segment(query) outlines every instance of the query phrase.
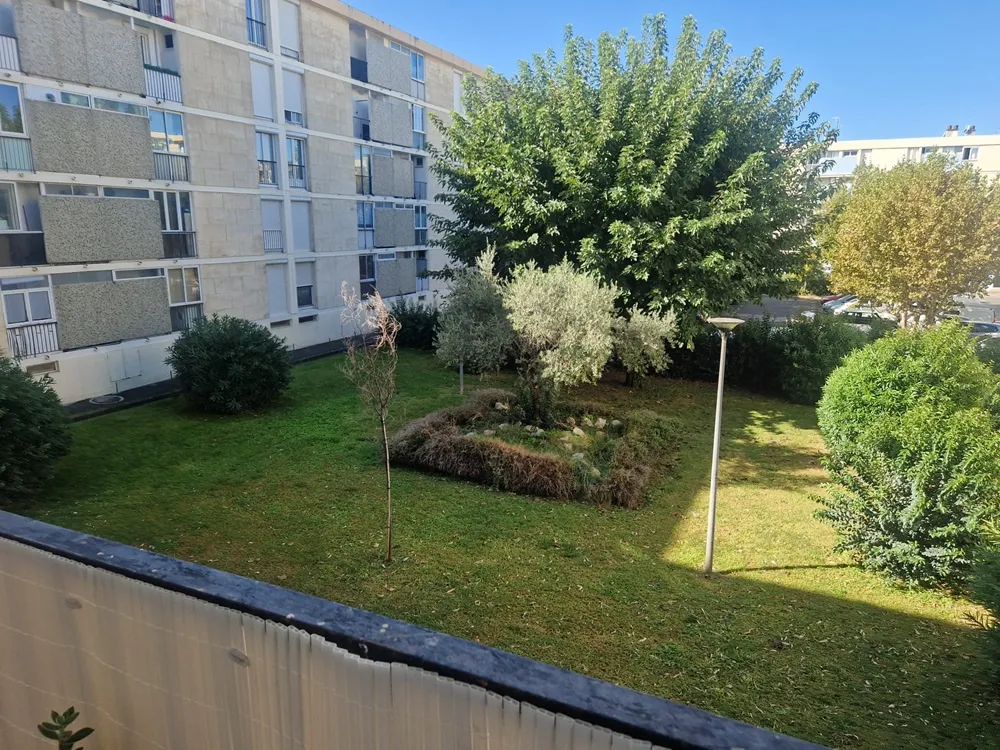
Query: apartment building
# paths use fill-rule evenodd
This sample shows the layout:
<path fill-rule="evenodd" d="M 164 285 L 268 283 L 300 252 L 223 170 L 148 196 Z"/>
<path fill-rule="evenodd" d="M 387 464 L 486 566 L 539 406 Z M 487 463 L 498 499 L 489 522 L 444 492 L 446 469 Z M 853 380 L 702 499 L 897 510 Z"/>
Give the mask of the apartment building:
<path fill-rule="evenodd" d="M 168 379 L 164 353 L 175 337 L 199 316 L 217 313 L 241 316 L 267 325 L 294 349 L 327 347 L 343 338 L 341 295 L 342 281 L 364 293 L 377 289 L 386 297 L 409 295 L 429 301 L 441 290 L 421 273 L 444 265 L 443 251 L 427 247 L 437 186 L 425 147 L 437 137 L 431 113 L 447 121 L 460 104 L 461 80 L 482 69 L 334 0 L 0 0 L 0 310 L 4 331 L 0 346 L 32 373 L 50 373 L 64 403 L 119 393 Z"/>
<path fill-rule="evenodd" d="M 951 156 L 955 162 L 972 164 L 990 176 L 1000 175 L 1000 134 L 981 135 L 976 132 L 976 127 L 971 125 L 961 130 L 958 125 L 949 125 L 941 136 L 931 137 L 838 141 L 823 157 L 832 162 L 831 168 L 824 173 L 823 178 L 829 181 L 840 181 L 849 177 L 859 165 L 868 164 L 887 169 L 904 160 L 923 160 L 932 154 L 939 153 Z"/>

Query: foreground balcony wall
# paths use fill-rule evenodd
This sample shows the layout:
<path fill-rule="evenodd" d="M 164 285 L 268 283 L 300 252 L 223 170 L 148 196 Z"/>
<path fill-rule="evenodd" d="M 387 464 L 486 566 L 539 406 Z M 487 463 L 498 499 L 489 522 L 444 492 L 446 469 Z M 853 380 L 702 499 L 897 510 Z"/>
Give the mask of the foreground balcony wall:
<path fill-rule="evenodd" d="M 348 748 L 352 750 L 426 748 L 636 750 L 663 747 L 803 750 L 815 746 L 472 643 L 273 586 L 0 512 L 0 653 L 7 655 L 0 667 L 0 692 L 4 697 L 4 721 L 0 722 L 0 747 L 23 747 L 51 709 L 75 704 L 100 747 L 146 748 Z"/>

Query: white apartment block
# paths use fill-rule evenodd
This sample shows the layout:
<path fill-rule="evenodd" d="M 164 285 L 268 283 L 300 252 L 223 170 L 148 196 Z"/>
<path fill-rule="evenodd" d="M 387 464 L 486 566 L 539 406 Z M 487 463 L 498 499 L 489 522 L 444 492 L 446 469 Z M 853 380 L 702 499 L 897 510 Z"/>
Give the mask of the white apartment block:
<path fill-rule="evenodd" d="M 975 126 L 969 126 L 961 130 L 958 125 L 949 125 L 942 136 L 933 137 L 837 141 L 826 153 L 824 158 L 833 161 L 832 167 L 822 175 L 826 180 L 837 181 L 850 176 L 859 165 L 868 164 L 887 169 L 905 160 L 922 160 L 935 153 L 949 154 L 957 163 L 972 164 L 988 175 L 994 177 L 1000 174 L 1000 134 L 988 135 L 977 134 Z"/>
<path fill-rule="evenodd" d="M 444 266 L 443 250 L 428 248 L 428 214 L 439 210 L 426 145 L 437 137 L 430 113 L 447 121 L 460 104 L 461 79 L 484 72 L 478 67 L 334 0 L 0 0 L 0 325 L 0 349 L 32 373 L 51 373 L 59 396 L 68 403 L 160 383 L 171 376 L 163 360 L 168 346 L 196 317 L 220 312 L 258 321 L 284 337 L 290 349 L 320 352 L 343 339 L 341 285 L 430 301 L 441 290 L 421 273 Z"/>

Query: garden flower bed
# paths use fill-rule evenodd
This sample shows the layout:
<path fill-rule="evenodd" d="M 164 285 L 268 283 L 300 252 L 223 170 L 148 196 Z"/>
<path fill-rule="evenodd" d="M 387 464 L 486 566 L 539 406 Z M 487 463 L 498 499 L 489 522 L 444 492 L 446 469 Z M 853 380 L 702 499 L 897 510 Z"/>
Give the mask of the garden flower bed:
<path fill-rule="evenodd" d="M 563 406 L 554 426 L 549 428 L 520 422 L 514 393 L 497 389 L 487 389 L 473 393 L 463 405 L 436 411 L 403 427 L 390 441 L 390 456 L 394 463 L 438 472 L 522 494 L 635 508 L 642 505 L 651 477 L 674 466 L 679 446 L 679 422 L 644 409 L 621 415 L 603 414 L 600 407 L 569 403 Z"/>

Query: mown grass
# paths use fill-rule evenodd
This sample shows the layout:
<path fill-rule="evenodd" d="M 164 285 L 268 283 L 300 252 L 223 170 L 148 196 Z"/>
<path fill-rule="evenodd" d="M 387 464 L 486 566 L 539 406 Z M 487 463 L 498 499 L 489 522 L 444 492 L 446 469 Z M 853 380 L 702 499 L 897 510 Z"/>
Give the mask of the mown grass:
<path fill-rule="evenodd" d="M 384 568 L 382 479 L 374 428 L 333 358 L 296 368 L 292 390 L 275 409 L 256 417 L 219 420 L 188 412 L 174 399 L 74 424 L 75 444 L 48 499 L 26 510 L 37 518 L 236 572 L 434 628 L 828 745 L 871 748 L 995 748 L 1000 731 L 1000 713 L 977 655 L 977 634 L 963 621 L 968 603 L 935 593 L 903 591 L 859 570 L 832 552 L 833 532 L 812 516 L 824 476 L 818 462 L 823 450 L 812 409 L 739 393 L 727 393 L 715 576 L 701 575 L 714 393 L 713 385 L 653 379 L 636 394 L 613 382 L 581 390 L 578 397 L 620 409 L 650 408 L 684 421 L 683 460 L 670 477 L 656 482 L 648 506 L 635 512 L 532 499 L 408 470 L 394 472 L 396 563 Z M 454 376 L 423 355 L 403 353 L 392 419 L 395 426 L 459 400 Z"/>

